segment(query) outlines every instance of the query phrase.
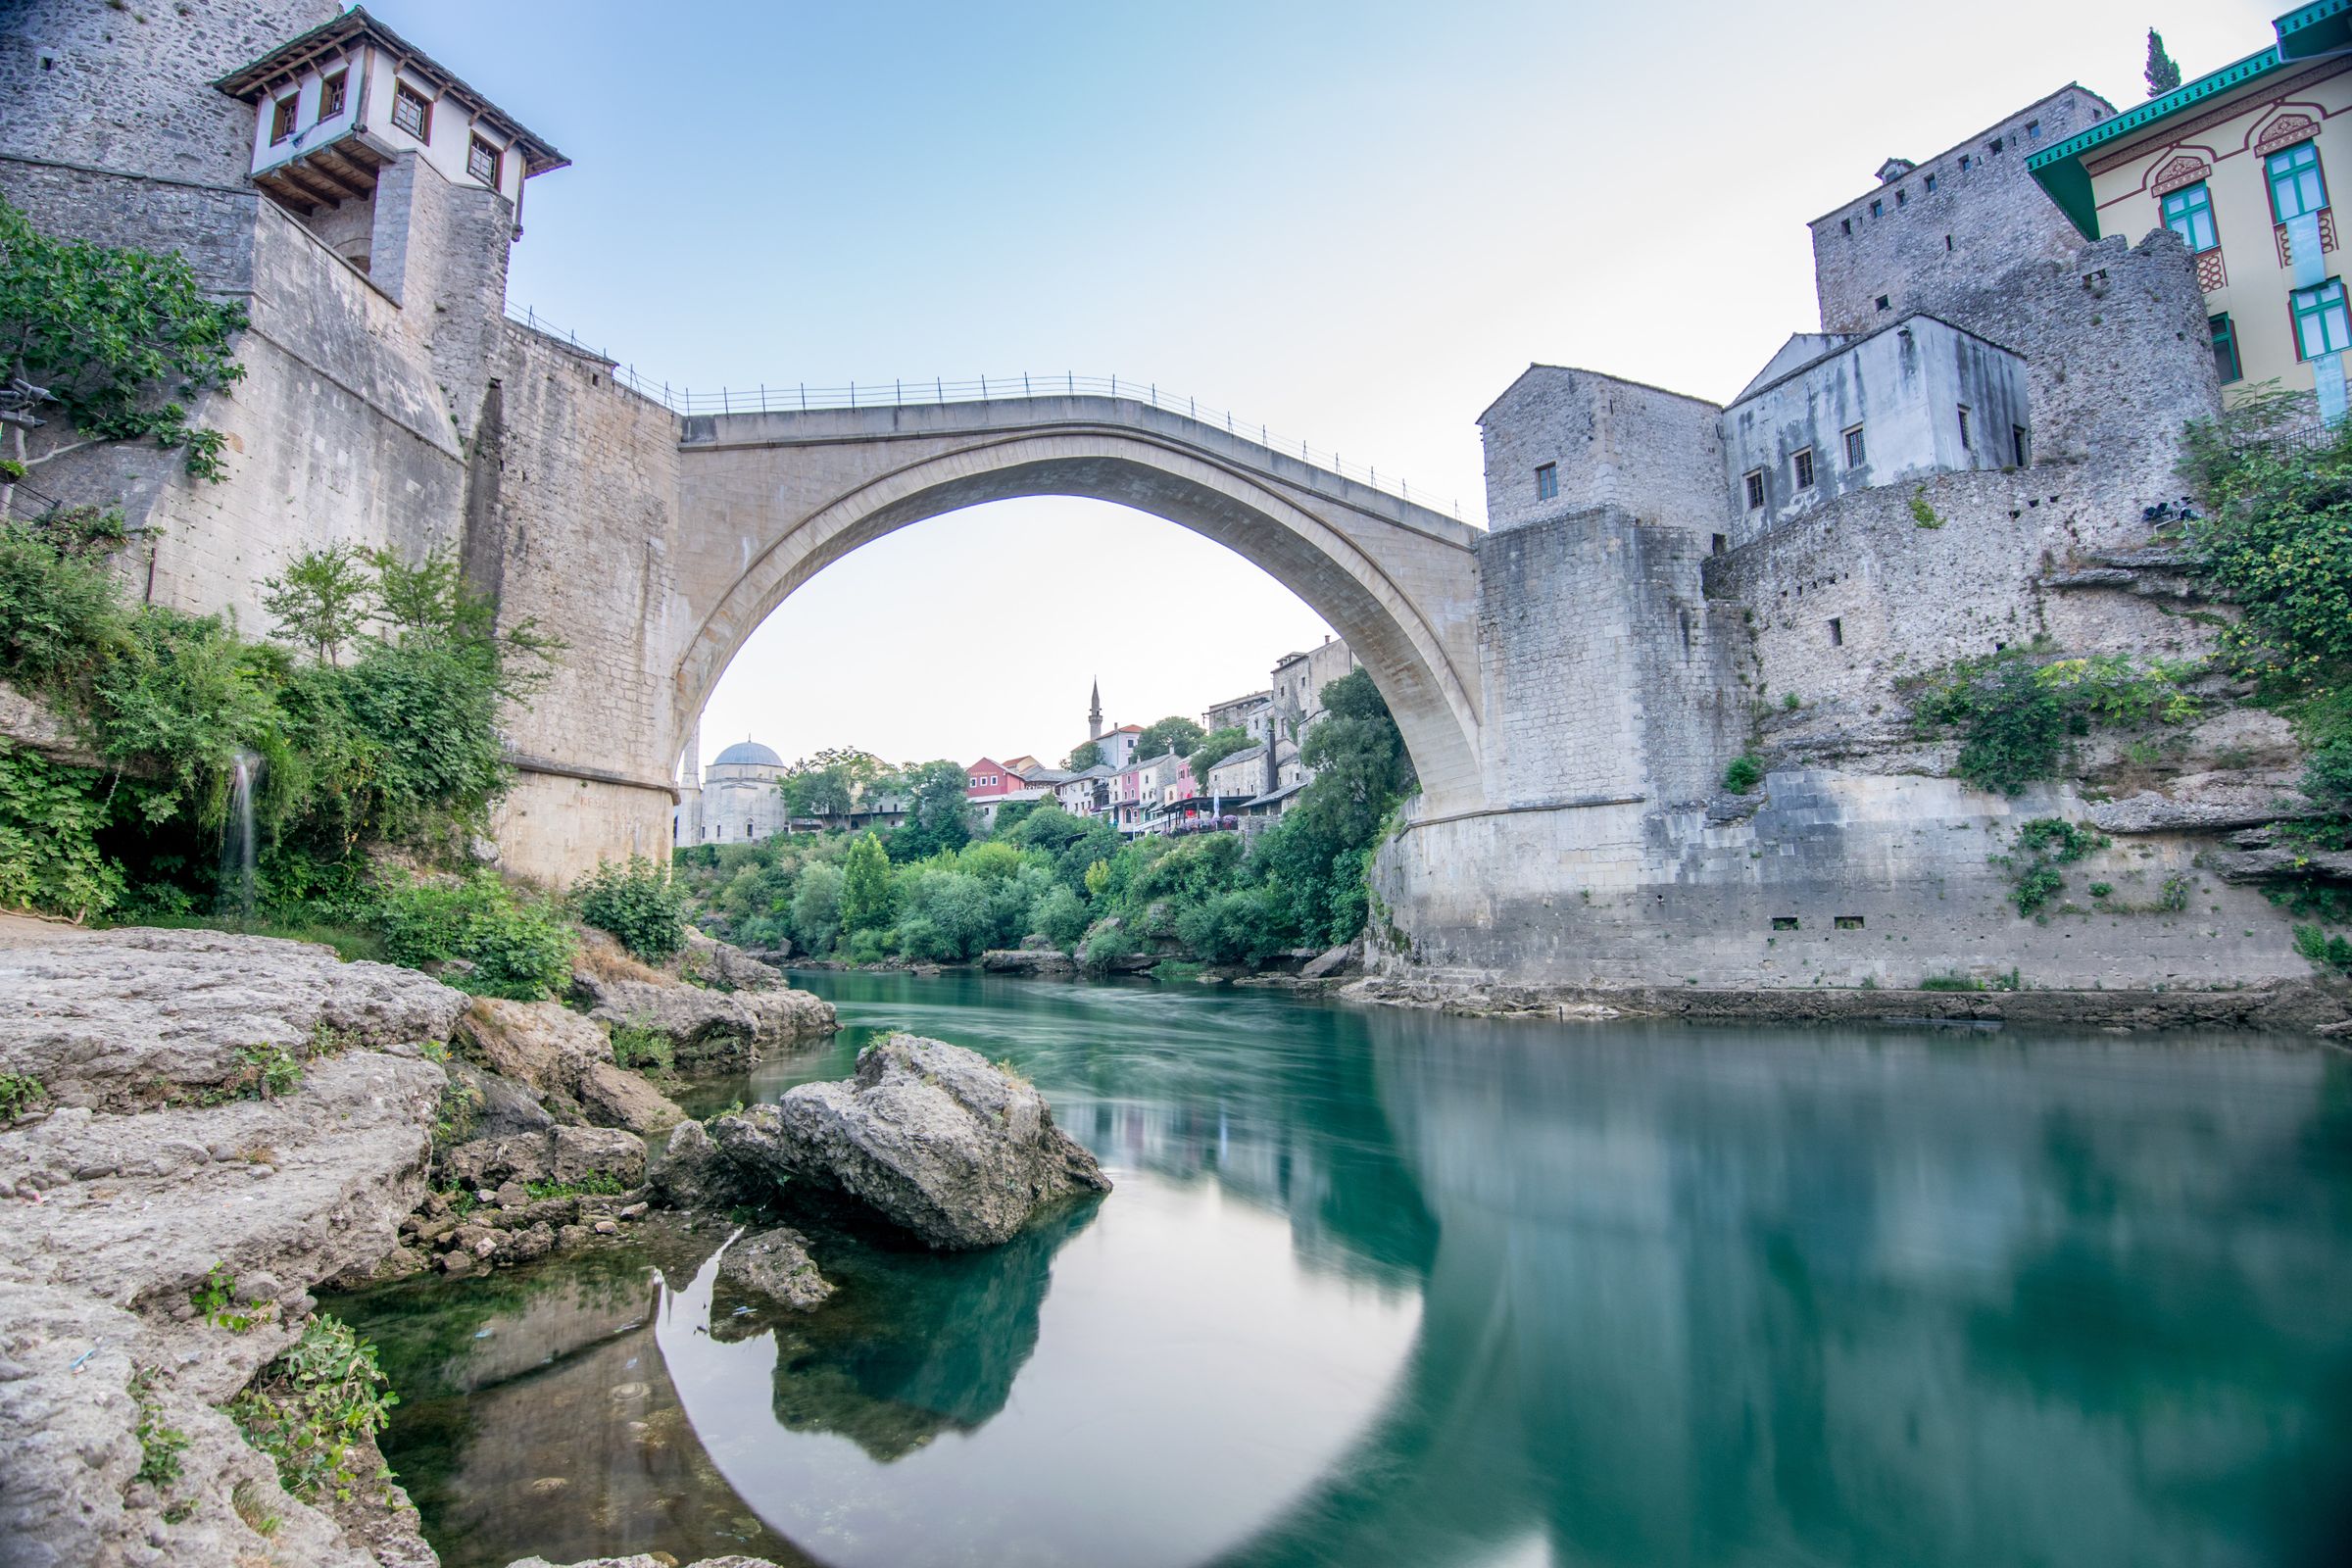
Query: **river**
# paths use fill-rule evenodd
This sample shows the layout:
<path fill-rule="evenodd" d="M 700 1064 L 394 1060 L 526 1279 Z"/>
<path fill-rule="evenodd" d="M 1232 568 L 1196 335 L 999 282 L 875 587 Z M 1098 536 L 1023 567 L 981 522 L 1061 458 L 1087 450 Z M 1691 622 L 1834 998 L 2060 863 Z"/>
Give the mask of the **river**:
<path fill-rule="evenodd" d="M 618 1250 L 459 1283 L 418 1282 L 328 1303 L 377 1340 L 403 1402 L 383 1443 L 449 1568 L 651 1550 L 843 1565 L 1174 1565 L 2325 1564 L 2352 1542 L 2352 1059 L 2250 1037 L 2063 1037 L 1902 1027 L 1840 1030 L 1485 1022 L 1231 989 L 812 973 L 846 1025 L 830 1045 L 700 1091 L 698 1111 L 848 1073 L 860 1043 L 898 1027 L 967 1045 L 1029 1075 L 1118 1184 L 990 1253 L 939 1257 L 818 1230 L 813 1250 L 841 1292 L 816 1314 L 782 1318 L 711 1300 L 720 1221 L 658 1226 Z"/>

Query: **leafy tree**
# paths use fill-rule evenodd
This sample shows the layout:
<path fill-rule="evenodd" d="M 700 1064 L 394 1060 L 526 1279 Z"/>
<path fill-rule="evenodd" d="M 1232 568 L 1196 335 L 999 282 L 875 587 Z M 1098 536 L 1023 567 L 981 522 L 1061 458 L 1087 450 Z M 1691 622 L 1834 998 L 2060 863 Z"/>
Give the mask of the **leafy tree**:
<path fill-rule="evenodd" d="M 1102 761 L 1102 749 L 1099 742 L 1091 740 L 1074 748 L 1065 760 L 1065 767 L 1072 772 L 1083 771 L 1099 764 Z"/>
<path fill-rule="evenodd" d="M 1033 931 L 1044 936 L 1057 948 L 1067 954 L 1084 934 L 1090 922 L 1085 901 L 1068 887 L 1057 883 L 1032 908 L 1030 922 Z"/>
<path fill-rule="evenodd" d="M 2147 33 L 2147 51 L 2144 74 L 2148 98 L 2158 98 L 2176 90 L 2181 85 L 2182 73 L 2167 52 L 2159 32 L 2151 26 Z"/>
<path fill-rule="evenodd" d="M 822 862 L 807 866 L 800 874 L 790 906 L 792 936 L 804 952 L 820 956 L 833 950 L 841 933 L 845 878 L 842 869 Z"/>
<path fill-rule="evenodd" d="M 862 931 L 877 930 L 889 924 L 891 912 L 891 875 L 889 859 L 879 840 L 869 831 L 855 841 L 844 866 L 839 907 L 843 932 L 853 934 Z"/>
<path fill-rule="evenodd" d="M 341 647 L 357 636 L 373 613 L 377 584 L 368 553 L 355 546 L 337 546 L 300 554 L 281 576 L 265 579 L 263 606 L 278 622 L 278 636 L 308 650 L 321 662 L 338 663 Z"/>
<path fill-rule="evenodd" d="M 183 257 L 65 240 L 38 232 L 25 213 L 0 198 L 0 349 L 8 383 L 29 407 L 9 416 L 16 463 L 31 468 L 86 445 L 150 436 L 166 449 L 186 448 L 185 469 L 194 477 L 217 480 L 224 476 L 222 432 L 191 424 L 184 400 L 229 386 L 244 373 L 231 356 L 230 338 L 246 324 L 242 306 L 208 299 Z M 27 458 L 24 431 L 39 408 L 53 405 L 85 438 Z"/>
<path fill-rule="evenodd" d="M 1204 737 L 1201 727 L 1190 719 L 1180 715 L 1169 715 L 1146 727 L 1140 734 L 1135 757 L 1146 760 L 1166 755 L 1190 754 L 1200 746 Z"/>
<path fill-rule="evenodd" d="M 1191 752 L 1189 762 L 1193 775 L 1202 790 L 1206 790 L 1209 769 L 1233 754 L 1247 749 L 1254 742 L 1244 727 L 1227 725 L 1207 733 Z"/>
<path fill-rule="evenodd" d="M 961 764 L 949 760 L 936 760 L 911 769 L 904 777 L 902 788 L 908 798 L 907 820 L 892 834 L 890 858 L 903 863 L 927 858 L 943 851 L 959 849 L 971 839 L 966 792 L 967 776 Z"/>
<path fill-rule="evenodd" d="M 779 781 L 788 813 L 793 816 L 844 815 L 851 810 L 860 795 L 889 771 L 879 759 L 856 749 L 831 748 L 794 762 Z"/>

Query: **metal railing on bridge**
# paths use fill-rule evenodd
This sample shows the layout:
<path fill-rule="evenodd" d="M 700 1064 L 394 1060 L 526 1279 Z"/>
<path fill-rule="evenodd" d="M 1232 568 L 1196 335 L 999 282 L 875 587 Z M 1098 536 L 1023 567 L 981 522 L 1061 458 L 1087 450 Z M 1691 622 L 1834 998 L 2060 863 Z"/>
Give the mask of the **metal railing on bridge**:
<path fill-rule="evenodd" d="M 1338 454 L 1272 431 L 1267 425 L 1158 388 L 1156 382 L 1118 376 L 1079 375 L 1071 371 L 953 379 L 933 377 L 816 386 L 799 382 L 756 385 L 752 388 L 694 389 L 645 377 L 635 368 L 524 310 L 509 310 L 512 319 L 612 364 L 617 382 L 682 416 L 797 412 L 917 406 L 1087 395 L 1125 398 L 1187 417 L 1421 507 L 1462 517 L 1459 498 L 1442 498 L 1394 474 L 1383 476 L 1375 466 L 1348 464 Z"/>

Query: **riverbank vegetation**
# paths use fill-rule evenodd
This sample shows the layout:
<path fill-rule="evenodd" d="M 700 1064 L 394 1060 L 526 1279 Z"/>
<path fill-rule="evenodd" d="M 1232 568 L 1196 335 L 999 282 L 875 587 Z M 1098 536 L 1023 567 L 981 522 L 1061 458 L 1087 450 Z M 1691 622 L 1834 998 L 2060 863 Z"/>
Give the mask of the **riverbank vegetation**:
<path fill-rule="evenodd" d="M 727 939 L 758 951 L 790 943 L 801 955 L 857 960 L 962 961 L 1037 939 L 1098 970 L 1147 957 L 1252 964 L 1288 949 L 1343 944 L 1361 932 L 1368 912 L 1365 866 L 1414 781 L 1400 736 L 1369 675 L 1357 670 L 1324 688 L 1327 716 L 1309 732 L 1300 755 L 1318 772 L 1283 818 L 1251 842 L 1226 831 L 1123 840 L 1106 820 L 1071 815 L 1046 801 L 980 839 L 952 842 L 964 820 L 961 769 L 951 762 L 917 768 L 908 822 L 887 834 L 801 834 L 742 845 L 692 847 L 676 857 L 699 916 Z M 924 815 L 925 788 L 933 774 L 955 787 Z M 1165 733 L 1163 746 L 1208 738 Z"/>

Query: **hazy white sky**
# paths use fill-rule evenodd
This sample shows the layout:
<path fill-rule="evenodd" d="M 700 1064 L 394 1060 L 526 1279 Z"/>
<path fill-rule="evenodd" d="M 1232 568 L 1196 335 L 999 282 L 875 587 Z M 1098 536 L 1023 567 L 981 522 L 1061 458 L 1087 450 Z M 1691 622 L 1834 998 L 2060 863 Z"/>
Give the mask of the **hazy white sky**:
<path fill-rule="evenodd" d="M 2148 24 L 2191 76 L 2263 46 L 2275 0 L 1984 0 L 1960 8 L 1848 0 L 1786 3 L 1216 4 L 621 4 L 607 0 L 370 0 L 370 9 L 570 155 L 576 166 L 531 181 L 510 296 L 657 378 L 699 387 L 1077 370 L 1153 381 L 1404 477 L 1484 516 L 1476 415 L 1531 361 L 1581 365 L 1719 400 L 1737 390 L 1789 332 L 1817 324 L 1805 220 L 1863 192 L 1883 158 L 1936 153 L 2072 78 L 2126 106 L 2137 100 Z M 849 743 L 893 759 L 1061 754 L 1082 737 L 1087 684 L 1099 673 L 1111 717 L 1142 722 L 1258 687 L 1276 656 L 1324 635 L 1313 612 L 1248 564 L 1171 524 L 1094 502 L 1009 501 L 918 524 L 844 560 L 790 599 L 750 641 L 709 707 L 704 753 L 750 732 L 788 756 Z"/>

